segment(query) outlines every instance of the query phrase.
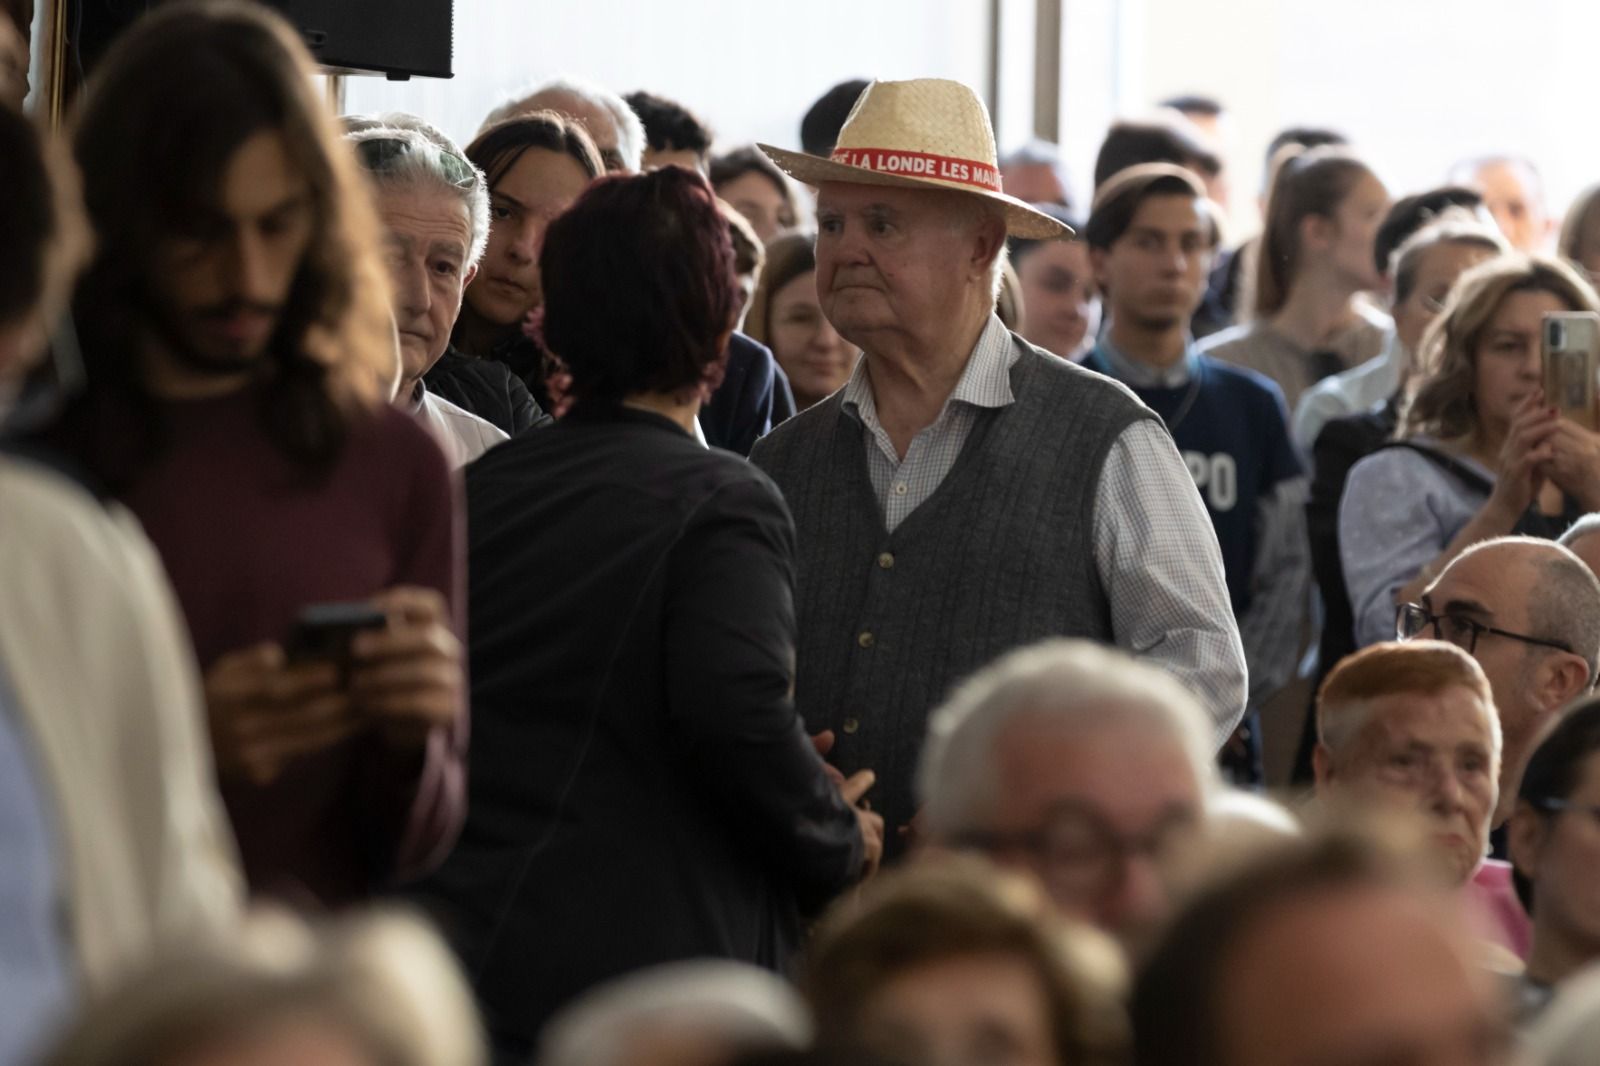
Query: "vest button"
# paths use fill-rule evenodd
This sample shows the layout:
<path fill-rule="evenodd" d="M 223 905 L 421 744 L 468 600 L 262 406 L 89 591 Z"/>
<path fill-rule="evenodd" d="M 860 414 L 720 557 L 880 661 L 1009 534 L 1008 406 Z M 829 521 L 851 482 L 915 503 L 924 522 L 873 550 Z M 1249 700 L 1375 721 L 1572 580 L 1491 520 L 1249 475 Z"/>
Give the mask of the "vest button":
<path fill-rule="evenodd" d="M 865 649 L 873 647 L 875 643 L 875 639 L 874 634 L 869 631 L 862 631 L 858 637 L 858 644 L 861 648 Z"/>
<path fill-rule="evenodd" d="M 877 557 L 877 565 L 882 569 L 891 569 L 894 565 L 895 559 L 892 553 L 884 552 Z"/>
<path fill-rule="evenodd" d="M 860 725 L 858 719 L 851 717 L 844 720 L 842 724 L 842 731 L 848 735 L 852 735 L 858 732 Z"/>

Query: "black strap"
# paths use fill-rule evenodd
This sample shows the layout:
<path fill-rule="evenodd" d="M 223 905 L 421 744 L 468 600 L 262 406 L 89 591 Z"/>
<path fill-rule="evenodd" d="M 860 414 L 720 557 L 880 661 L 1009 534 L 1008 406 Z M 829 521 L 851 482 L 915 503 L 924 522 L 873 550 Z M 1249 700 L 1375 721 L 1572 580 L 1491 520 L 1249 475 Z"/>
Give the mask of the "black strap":
<path fill-rule="evenodd" d="M 1571 497 L 1563 496 L 1563 512 L 1559 515 L 1545 515 L 1535 505 L 1529 507 L 1512 530 L 1512 534 L 1555 540 L 1584 513 Z M 1404 449 L 1422 455 L 1470 487 L 1488 496 L 1493 490 L 1493 482 L 1454 457 L 1424 445 L 1411 441 L 1393 441 L 1377 450 Z"/>
<path fill-rule="evenodd" d="M 1398 449 L 1408 450 L 1423 456 L 1470 487 L 1487 495 L 1493 492 L 1493 482 L 1454 457 L 1430 447 L 1411 441 L 1393 441 L 1382 446 L 1378 451 Z"/>

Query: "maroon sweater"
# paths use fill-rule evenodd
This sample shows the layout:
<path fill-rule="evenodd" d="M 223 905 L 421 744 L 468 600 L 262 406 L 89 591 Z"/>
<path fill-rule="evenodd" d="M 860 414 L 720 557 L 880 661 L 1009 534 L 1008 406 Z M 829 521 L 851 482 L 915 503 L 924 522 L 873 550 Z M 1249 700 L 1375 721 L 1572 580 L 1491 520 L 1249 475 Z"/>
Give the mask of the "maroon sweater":
<path fill-rule="evenodd" d="M 362 600 L 398 584 L 438 589 L 461 618 L 461 543 L 456 495 L 446 460 L 432 438 L 408 416 L 386 408 L 357 422 L 326 481 L 310 482 L 263 434 L 253 389 L 226 398 L 162 404 L 170 444 L 123 496 L 159 550 L 186 616 L 202 671 L 224 654 L 265 640 L 284 641 L 301 607 L 318 602 Z M 421 874 L 443 860 L 464 818 L 465 713 L 454 731 L 436 730 L 423 749 L 391 747 L 372 732 L 289 764 L 278 779 L 265 787 L 229 780 L 221 787 L 253 891 L 331 907 L 363 901 L 379 888 Z"/>

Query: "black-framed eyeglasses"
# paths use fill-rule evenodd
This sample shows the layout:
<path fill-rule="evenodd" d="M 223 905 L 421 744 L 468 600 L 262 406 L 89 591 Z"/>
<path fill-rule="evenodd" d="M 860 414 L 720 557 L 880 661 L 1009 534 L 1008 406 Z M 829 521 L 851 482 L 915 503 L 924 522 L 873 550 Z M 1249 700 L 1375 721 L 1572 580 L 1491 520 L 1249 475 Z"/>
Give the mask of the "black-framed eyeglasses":
<path fill-rule="evenodd" d="M 1537 646 L 1546 647 L 1574 654 L 1572 648 L 1566 643 L 1517 633 L 1483 624 L 1465 615 L 1452 613 L 1434 614 L 1421 604 L 1407 603 L 1398 607 L 1396 619 L 1396 636 L 1402 641 L 1414 639 L 1431 627 L 1436 638 L 1458 646 L 1473 655 L 1479 639 L 1486 634 L 1502 637 Z"/>
<path fill-rule="evenodd" d="M 1011 833 L 972 829 L 953 835 L 954 844 L 992 854 L 1020 854 L 1033 864 L 1053 896 L 1078 901 L 1101 899 L 1117 891 L 1126 875 L 1129 858 L 1143 854 L 1162 866 L 1173 860 L 1184 842 L 1193 837 L 1197 819 L 1175 812 L 1164 817 L 1145 833 L 1134 835 L 1119 833 L 1099 811 L 1086 803 L 1064 802 L 1052 807 L 1037 829 Z"/>
<path fill-rule="evenodd" d="M 363 167 L 372 172 L 382 172 L 416 148 L 417 142 L 399 137 L 371 137 L 354 142 Z M 436 149 L 445 177 L 456 187 L 467 189 L 475 188 L 481 181 L 480 174 L 470 162 L 446 148 L 428 141 Z"/>
<path fill-rule="evenodd" d="M 1551 797 L 1533 801 L 1532 805 L 1537 809 L 1551 814 L 1570 813 L 1578 813 L 1585 814 L 1597 823 L 1600 823 L 1600 805 L 1593 805 L 1575 804 L 1563 799 Z"/>

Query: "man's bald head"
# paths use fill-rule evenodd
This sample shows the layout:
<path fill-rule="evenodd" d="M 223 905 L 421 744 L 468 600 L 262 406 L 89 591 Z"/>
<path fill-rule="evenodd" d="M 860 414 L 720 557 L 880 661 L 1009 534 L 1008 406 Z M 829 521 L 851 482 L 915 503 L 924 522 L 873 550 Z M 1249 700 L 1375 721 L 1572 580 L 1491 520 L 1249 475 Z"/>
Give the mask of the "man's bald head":
<path fill-rule="evenodd" d="M 499 105 L 487 117 L 480 131 L 506 119 L 542 110 L 554 111 L 576 121 L 582 125 L 595 143 L 608 172 L 637 173 L 642 167 L 645 133 L 642 122 L 624 100 L 608 90 L 590 83 L 567 79 L 557 79 Z"/>
<path fill-rule="evenodd" d="M 1530 746 L 1542 727 L 1569 703 L 1593 687 L 1600 658 L 1600 581 L 1571 551 L 1554 542 L 1522 537 L 1503 537 L 1477 544 L 1453 560 L 1421 597 L 1430 614 L 1466 623 L 1447 626 L 1439 635 L 1460 644 L 1472 638 L 1458 635 L 1475 628 L 1477 636 L 1471 651 L 1490 680 L 1501 719 L 1505 748 L 1501 779 L 1501 806 L 1495 822 L 1503 821 Z"/>

